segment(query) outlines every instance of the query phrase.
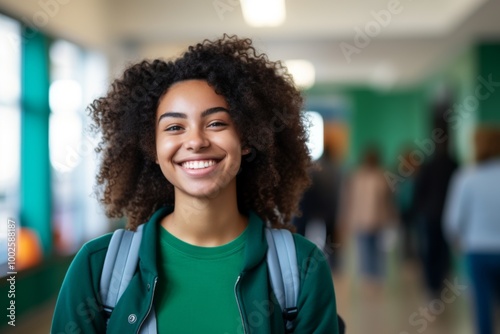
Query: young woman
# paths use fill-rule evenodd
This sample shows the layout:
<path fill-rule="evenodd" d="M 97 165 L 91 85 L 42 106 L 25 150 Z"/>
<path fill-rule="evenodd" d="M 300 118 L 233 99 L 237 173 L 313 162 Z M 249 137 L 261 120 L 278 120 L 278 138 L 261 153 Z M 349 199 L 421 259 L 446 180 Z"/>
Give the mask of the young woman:
<path fill-rule="evenodd" d="M 99 281 L 111 234 L 93 240 L 84 245 L 70 266 L 59 295 L 52 324 L 52 333 L 137 333 L 153 307 L 156 314 L 158 333 L 285 333 L 283 318 L 269 283 L 266 257 L 267 245 L 263 227 L 287 228 L 297 209 L 298 198 L 309 182 L 306 171 L 311 162 L 305 143 L 306 135 L 301 109 L 302 100 L 289 75 L 279 62 L 270 62 L 265 55 L 257 55 L 250 40 L 225 36 L 217 41 L 207 41 L 190 47 L 182 57 L 173 61 L 144 61 L 127 69 L 122 78 L 114 82 L 107 96 L 96 100 L 89 108 L 97 129 L 103 134 L 98 150 L 103 156 L 97 180 L 109 217 L 126 217 L 131 230 L 145 223 L 136 273 L 107 321 L 99 293 Z M 294 235 L 301 282 L 294 333 L 338 333 L 334 290 L 329 269 L 322 254 L 314 245 L 298 235 Z"/>

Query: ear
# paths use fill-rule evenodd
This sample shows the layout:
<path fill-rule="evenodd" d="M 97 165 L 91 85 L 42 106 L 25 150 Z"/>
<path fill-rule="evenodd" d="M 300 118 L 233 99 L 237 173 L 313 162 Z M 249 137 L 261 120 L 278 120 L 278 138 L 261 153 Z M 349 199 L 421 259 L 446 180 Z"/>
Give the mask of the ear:
<path fill-rule="evenodd" d="M 243 147 L 241 152 L 243 156 L 244 155 L 248 155 L 251 151 L 251 148 L 247 147 Z"/>

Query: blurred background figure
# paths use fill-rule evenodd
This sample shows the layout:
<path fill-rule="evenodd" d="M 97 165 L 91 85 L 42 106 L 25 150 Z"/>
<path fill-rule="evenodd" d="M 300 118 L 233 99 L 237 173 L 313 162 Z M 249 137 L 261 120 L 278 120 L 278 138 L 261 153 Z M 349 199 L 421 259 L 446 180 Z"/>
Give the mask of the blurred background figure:
<path fill-rule="evenodd" d="M 413 148 L 408 148 L 403 151 L 401 156 L 407 167 L 409 175 L 403 179 L 398 184 L 395 190 L 395 201 L 399 215 L 401 235 L 401 258 L 404 260 L 414 260 L 417 255 L 417 239 L 415 225 L 415 209 L 413 204 L 413 200 L 416 176 L 418 172 L 419 165 L 412 156 Z"/>
<path fill-rule="evenodd" d="M 433 143 L 434 152 L 422 165 L 415 181 L 414 204 L 415 216 L 418 232 L 419 253 L 421 258 L 424 280 L 430 299 L 439 298 L 444 285 L 444 281 L 450 269 L 451 258 L 448 242 L 444 239 L 442 218 L 444 205 L 450 179 L 457 166 L 457 162 L 450 155 L 448 146 L 449 142 L 448 125 L 441 116 L 441 110 L 446 108 L 438 108 L 433 124 L 435 129 L 439 130 L 441 134 L 438 140 Z"/>
<path fill-rule="evenodd" d="M 473 291 L 477 328 L 478 334 L 494 334 L 494 311 L 500 300 L 500 127 L 483 126 L 477 129 L 475 136 L 475 166 L 462 169 L 455 174 L 450 185 L 450 193 L 447 201 L 445 219 L 447 234 L 451 243 L 455 245 L 465 256 L 472 285 Z"/>
<path fill-rule="evenodd" d="M 347 190 L 346 214 L 347 223 L 353 232 L 356 238 L 360 269 L 361 274 L 371 282 L 381 282 L 384 275 L 384 265 L 383 238 L 385 230 L 394 218 L 394 212 L 393 199 L 388 184 L 385 179 L 383 170 L 380 165 L 379 149 L 371 147 L 366 150 L 361 164 L 354 172 L 348 181 Z"/>
<path fill-rule="evenodd" d="M 338 212 L 338 205 L 340 192 L 341 176 L 341 169 L 339 163 L 331 152 L 333 150 L 326 144 L 322 156 L 315 162 L 315 166 L 311 169 L 310 174 L 312 182 L 311 185 L 304 193 L 300 203 L 300 207 L 302 215 L 294 219 L 294 223 L 297 228 L 297 233 L 306 236 L 310 236 L 315 233 L 310 231 L 315 228 L 320 232 L 316 233 L 312 241 L 317 243 L 323 250 L 328 259 L 332 269 L 337 269 L 339 250 L 337 246 L 339 241 L 338 230 L 336 223 Z"/>

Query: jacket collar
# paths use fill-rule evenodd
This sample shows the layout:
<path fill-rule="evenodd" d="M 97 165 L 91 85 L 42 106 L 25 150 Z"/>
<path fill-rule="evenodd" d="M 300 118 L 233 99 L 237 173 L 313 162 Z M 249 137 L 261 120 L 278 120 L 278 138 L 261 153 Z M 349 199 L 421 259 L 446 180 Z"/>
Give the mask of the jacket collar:
<path fill-rule="evenodd" d="M 243 273 L 250 270 L 256 266 L 264 260 L 267 252 L 268 247 L 267 242 L 265 236 L 265 225 L 261 218 L 254 212 L 250 211 L 249 215 L 249 219 L 247 235 L 247 243 L 245 246 L 245 254 L 244 256 L 245 260 L 243 269 Z"/>
<path fill-rule="evenodd" d="M 141 268 L 151 273 L 155 276 L 158 276 L 157 269 L 156 261 L 157 255 L 158 229 L 162 219 L 167 215 L 174 211 L 172 206 L 168 206 L 161 208 L 154 213 L 149 220 L 144 226 L 142 239 L 139 251 L 139 256 L 140 260 Z"/>
<path fill-rule="evenodd" d="M 157 267 L 156 263 L 157 253 L 157 244 L 158 240 L 157 236 L 159 225 L 163 217 L 173 212 L 173 205 L 161 208 L 154 213 L 144 227 L 142 241 L 140 247 L 139 255 L 142 269 L 143 269 L 157 276 Z M 250 211 L 248 215 L 249 219 L 247 235 L 247 242 L 245 246 L 243 273 L 249 271 L 263 261 L 265 258 L 268 248 L 264 230 L 265 225 L 261 218 L 254 212 Z"/>

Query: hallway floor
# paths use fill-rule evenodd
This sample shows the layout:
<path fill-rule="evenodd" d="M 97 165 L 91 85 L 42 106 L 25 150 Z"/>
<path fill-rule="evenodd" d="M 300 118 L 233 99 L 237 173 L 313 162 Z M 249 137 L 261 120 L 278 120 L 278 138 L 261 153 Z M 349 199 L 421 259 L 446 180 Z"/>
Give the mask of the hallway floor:
<path fill-rule="evenodd" d="M 423 290 L 419 277 L 419 273 L 415 265 L 409 265 L 398 267 L 399 277 L 389 277 L 385 283 L 364 282 L 357 275 L 341 274 L 335 274 L 334 278 L 337 297 L 338 313 L 344 318 L 347 325 L 347 334 L 363 334 L 367 333 L 384 334 L 415 334 L 419 333 L 434 334 L 473 334 L 471 311 L 469 309 L 469 299 L 466 288 L 458 295 L 447 292 L 446 297 L 453 301 L 447 303 L 439 299 L 430 299 Z M 456 284 L 463 285 L 459 278 Z"/>
<path fill-rule="evenodd" d="M 431 298 L 424 287 L 419 263 L 415 260 L 402 262 L 396 238 L 392 244 L 387 245 L 385 278 L 384 282 L 371 282 L 361 278 L 358 272 L 355 246 L 353 242 L 348 245 L 343 245 L 343 255 L 340 259 L 341 270 L 335 271 L 333 275 L 337 297 L 338 313 L 345 319 L 348 334 L 471 334 L 475 334 L 473 310 L 471 297 L 472 289 L 467 279 L 463 265 L 457 258 L 454 263 L 455 271 L 445 281 L 445 286 L 439 296 Z M 500 334 L 500 309 L 497 309 L 496 318 L 495 334 Z"/>

